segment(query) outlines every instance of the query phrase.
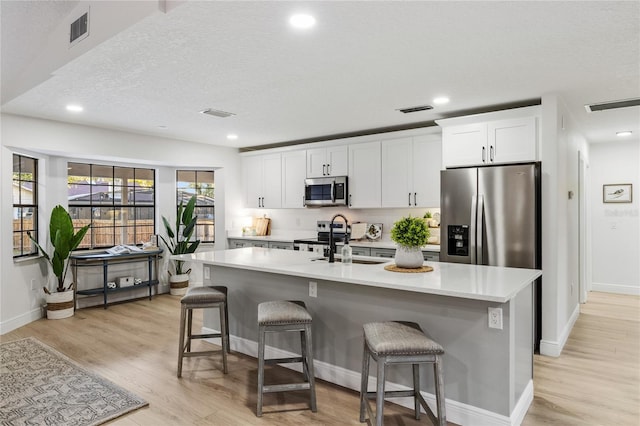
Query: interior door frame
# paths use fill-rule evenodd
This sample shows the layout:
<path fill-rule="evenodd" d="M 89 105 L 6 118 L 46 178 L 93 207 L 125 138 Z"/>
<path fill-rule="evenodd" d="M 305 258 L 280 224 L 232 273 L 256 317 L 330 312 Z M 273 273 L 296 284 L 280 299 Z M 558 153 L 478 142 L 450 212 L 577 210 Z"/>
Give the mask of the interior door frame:
<path fill-rule="evenodd" d="M 590 219 L 588 205 L 589 195 L 588 197 L 589 177 L 589 166 L 582 152 L 578 150 L 578 248 L 578 289 L 579 303 L 587 303 L 588 293 L 591 289 L 591 283 L 588 277 L 588 264 L 587 260 L 589 257 L 589 230 Z"/>

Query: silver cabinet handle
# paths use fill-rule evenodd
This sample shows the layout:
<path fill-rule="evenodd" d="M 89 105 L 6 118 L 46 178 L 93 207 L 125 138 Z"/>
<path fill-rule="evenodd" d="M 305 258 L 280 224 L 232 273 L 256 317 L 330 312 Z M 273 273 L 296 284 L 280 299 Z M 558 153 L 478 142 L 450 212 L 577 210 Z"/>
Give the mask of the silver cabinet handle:
<path fill-rule="evenodd" d="M 414 206 L 417 206 L 417 194 L 418 193 L 414 192 Z"/>
<path fill-rule="evenodd" d="M 326 176 L 327 175 L 326 170 L 326 166 L 328 165 L 324 164 L 323 165 L 323 176 Z"/>
<path fill-rule="evenodd" d="M 327 175 L 330 176 L 331 174 L 331 164 L 328 164 L 326 165 L 327 169 Z"/>
<path fill-rule="evenodd" d="M 490 162 L 493 162 L 494 160 L 494 148 L 492 144 L 490 147 Z"/>
<path fill-rule="evenodd" d="M 349 194 L 349 207 L 353 206 L 352 205 L 352 196 L 353 195 Z"/>
<path fill-rule="evenodd" d="M 408 196 L 408 205 L 411 206 L 411 193 L 409 193 Z"/>
<path fill-rule="evenodd" d="M 305 207 L 306 205 L 306 199 L 304 195 L 303 194 L 302 201 L 303 199 L 302 206 Z"/>
<path fill-rule="evenodd" d="M 482 148 L 482 162 L 485 163 L 486 161 L 486 150 L 484 146 Z"/>

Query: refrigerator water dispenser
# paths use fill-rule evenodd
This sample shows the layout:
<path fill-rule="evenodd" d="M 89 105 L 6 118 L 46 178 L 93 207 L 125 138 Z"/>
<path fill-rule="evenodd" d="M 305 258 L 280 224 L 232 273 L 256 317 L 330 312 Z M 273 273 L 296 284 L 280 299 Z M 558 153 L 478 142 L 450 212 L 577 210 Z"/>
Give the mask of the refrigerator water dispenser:
<path fill-rule="evenodd" d="M 448 225 L 447 233 L 448 243 L 447 255 L 464 256 L 469 256 L 469 225 Z"/>

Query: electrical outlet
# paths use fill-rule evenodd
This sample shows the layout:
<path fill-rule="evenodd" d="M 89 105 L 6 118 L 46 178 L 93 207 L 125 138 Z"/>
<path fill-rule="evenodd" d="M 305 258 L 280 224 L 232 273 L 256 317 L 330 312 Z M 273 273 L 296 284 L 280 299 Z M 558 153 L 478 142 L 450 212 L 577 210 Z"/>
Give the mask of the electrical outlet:
<path fill-rule="evenodd" d="M 488 307 L 488 327 L 491 328 L 503 330 L 503 323 L 502 308 L 496 308 Z"/>
<path fill-rule="evenodd" d="M 313 281 L 309 281 L 309 296 L 314 298 L 317 297 L 317 283 Z"/>
<path fill-rule="evenodd" d="M 31 284 L 30 282 L 31 287 L 31 291 L 36 291 L 37 289 L 37 283 L 36 279 L 31 279 Z"/>
<path fill-rule="evenodd" d="M 203 273 L 205 281 L 210 279 L 210 268 L 207 266 L 206 265 L 203 269 Z"/>

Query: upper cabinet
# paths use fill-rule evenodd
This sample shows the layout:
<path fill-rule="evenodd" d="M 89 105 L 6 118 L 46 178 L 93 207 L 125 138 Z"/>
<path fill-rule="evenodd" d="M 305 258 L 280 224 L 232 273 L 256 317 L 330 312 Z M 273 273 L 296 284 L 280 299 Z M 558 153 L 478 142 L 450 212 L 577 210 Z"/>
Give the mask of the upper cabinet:
<path fill-rule="evenodd" d="M 381 207 L 381 142 L 370 142 L 348 145 L 348 152 L 349 163 L 348 186 L 349 196 L 348 205 L 352 208 L 372 208 Z"/>
<path fill-rule="evenodd" d="M 282 208 L 304 208 L 304 199 L 305 191 L 304 180 L 306 176 L 306 150 L 301 150 L 297 151 L 282 152 Z"/>
<path fill-rule="evenodd" d="M 443 128 L 442 137 L 442 162 L 444 167 L 456 167 L 537 161 L 537 142 L 538 138 L 537 123 L 537 107 L 523 108 L 473 116 L 439 120 L 436 122 Z"/>
<path fill-rule="evenodd" d="M 381 163 L 381 207 L 436 207 L 440 205 L 440 175 L 442 154 L 440 136 L 433 134 L 386 140 L 381 143 L 382 156 Z"/>
<path fill-rule="evenodd" d="M 306 175 L 308 178 L 330 176 L 348 176 L 348 149 L 346 145 L 308 149 L 306 152 Z"/>
<path fill-rule="evenodd" d="M 243 165 L 245 181 L 246 206 L 250 208 L 280 208 L 282 205 L 282 161 L 280 152 L 270 154 L 243 157 Z"/>

